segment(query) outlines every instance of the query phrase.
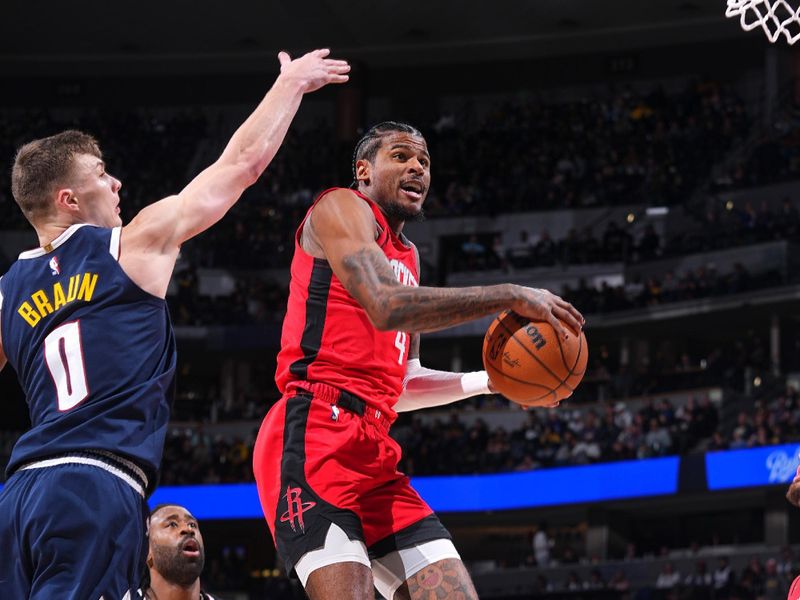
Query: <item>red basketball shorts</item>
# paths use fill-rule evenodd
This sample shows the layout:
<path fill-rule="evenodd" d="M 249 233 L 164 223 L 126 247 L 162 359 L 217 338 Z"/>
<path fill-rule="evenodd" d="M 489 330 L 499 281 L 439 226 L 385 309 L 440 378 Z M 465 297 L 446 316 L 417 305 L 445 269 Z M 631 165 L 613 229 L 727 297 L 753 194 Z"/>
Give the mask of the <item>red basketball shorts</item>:
<path fill-rule="evenodd" d="M 364 542 L 372 559 L 435 539 L 451 539 L 449 534 L 429 507 L 411 486 L 409 478 L 396 470 L 402 451 L 388 433 L 389 423 L 382 415 L 351 394 L 323 384 L 309 384 L 309 391 L 299 389 L 278 401 L 263 420 L 254 449 L 254 469 L 261 505 L 279 554 L 284 561 L 288 573 L 305 553 L 323 547 L 330 523 L 338 525 L 350 539 Z"/>

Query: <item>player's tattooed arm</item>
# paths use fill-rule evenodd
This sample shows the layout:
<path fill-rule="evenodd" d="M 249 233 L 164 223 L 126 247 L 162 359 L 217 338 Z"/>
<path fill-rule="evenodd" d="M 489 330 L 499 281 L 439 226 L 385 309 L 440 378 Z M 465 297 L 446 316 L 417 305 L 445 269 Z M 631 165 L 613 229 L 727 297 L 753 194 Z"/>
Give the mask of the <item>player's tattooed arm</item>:
<path fill-rule="evenodd" d="M 408 360 L 419 359 L 420 355 L 420 333 L 413 333 L 410 337 L 410 344 L 409 349 Z"/>
<path fill-rule="evenodd" d="M 348 291 L 364 308 L 374 326 L 379 329 L 412 332 L 436 331 L 509 308 L 531 319 L 550 322 L 564 337 L 568 330 L 561 325 L 562 320 L 577 334 L 583 323 L 583 317 L 569 303 L 545 290 L 507 284 L 490 286 L 457 288 L 411 287 L 399 283 L 385 255 L 375 242 L 376 225 L 370 208 L 349 190 L 337 190 L 322 198 L 315 207 L 303 236 L 303 247 L 313 255 L 317 250 L 329 263 L 333 271 Z"/>

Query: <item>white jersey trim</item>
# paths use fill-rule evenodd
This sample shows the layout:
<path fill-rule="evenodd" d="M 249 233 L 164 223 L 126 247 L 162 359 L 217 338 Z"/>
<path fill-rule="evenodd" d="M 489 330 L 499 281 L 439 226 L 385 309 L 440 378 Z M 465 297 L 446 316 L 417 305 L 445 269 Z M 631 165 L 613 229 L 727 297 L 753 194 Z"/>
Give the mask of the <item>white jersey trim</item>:
<path fill-rule="evenodd" d="M 71 226 L 46 246 L 26 251 L 19 254 L 18 259 L 29 259 L 43 256 L 54 250 L 65 242 L 80 228 L 87 225 L 87 223 L 79 223 Z"/>
<path fill-rule="evenodd" d="M 118 261 L 119 259 L 120 244 L 121 226 L 119 226 L 112 229 L 111 237 L 110 242 L 110 247 L 109 251 L 113 258 Z"/>
<path fill-rule="evenodd" d="M 2 310 L 3 299 L 2 290 L 0 287 L 0 310 Z M 2 276 L 0 276 L 0 283 L 2 280 Z"/>
<path fill-rule="evenodd" d="M 143 498 L 145 497 L 144 490 L 140 483 L 121 470 L 114 467 L 102 461 L 88 457 L 78 456 L 66 456 L 38 461 L 20 467 L 19 471 L 26 470 L 51 467 L 66 464 L 83 464 L 98 467 L 116 476 L 121 479 L 126 483 Z"/>

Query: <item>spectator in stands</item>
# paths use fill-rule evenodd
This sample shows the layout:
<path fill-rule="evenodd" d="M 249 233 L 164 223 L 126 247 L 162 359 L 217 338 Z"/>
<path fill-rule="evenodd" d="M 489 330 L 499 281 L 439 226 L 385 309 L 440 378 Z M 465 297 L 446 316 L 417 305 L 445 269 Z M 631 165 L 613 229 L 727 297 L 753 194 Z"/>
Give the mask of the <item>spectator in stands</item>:
<path fill-rule="evenodd" d="M 579 575 L 576 571 L 570 571 L 564 585 L 564 588 L 569 591 L 577 591 L 585 589 L 585 583 L 581 579 Z"/>
<path fill-rule="evenodd" d="M 681 580 L 680 572 L 676 570 L 672 562 L 667 560 L 664 564 L 656 580 L 655 585 L 656 589 L 661 590 L 671 590 L 679 585 Z"/>
<path fill-rule="evenodd" d="M 710 600 L 713 587 L 713 576 L 708 570 L 705 560 L 700 559 L 695 564 L 695 571 L 686 577 L 684 584 L 687 589 L 686 600 Z"/>
<path fill-rule="evenodd" d="M 714 589 L 716 594 L 721 595 L 729 593 L 732 588 L 734 581 L 734 575 L 729 563 L 729 559 L 725 557 L 720 557 L 718 560 L 718 565 L 713 574 L 714 584 Z"/>
<path fill-rule="evenodd" d="M 602 590 L 607 588 L 607 585 L 601 573 L 598 569 L 593 569 L 590 573 L 589 579 L 585 584 L 585 589 L 594 590 Z"/>
<path fill-rule="evenodd" d="M 776 569 L 779 575 L 788 581 L 792 579 L 795 573 L 794 558 L 793 552 L 790 546 L 784 546 L 781 551 L 781 555 L 777 562 Z"/>
<path fill-rule="evenodd" d="M 533 537 L 532 545 L 533 545 L 534 556 L 536 560 L 536 564 L 540 567 L 546 567 L 550 565 L 550 550 L 553 545 L 553 541 L 547 535 L 547 522 L 540 522 L 539 526 Z"/>
<path fill-rule="evenodd" d="M 782 600 L 785 596 L 789 581 L 781 576 L 778 572 L 777 567 L 777 560 L 773 558 L 769 558 L 766 562 L 764 568 L 764 575 L 761 588 L 764 600 Z"/>
<path fill-rule="evenodd" d="M 615 573 L 611 579 L 608 584 L 608 588 L 615 591 L 623 593 L 630 591 L 630 583 L 624 571 L 625 570 L 620 569 Z"/>
<path fill-rule="evenodd" d="M 496 234 L 493 238 L 490 260 L 489 263 L 496 268 L 498 268 L 507 273 L 509 267 L 509 263 L 507 257 L 507 251 L 503 242 L 503 238 L 502 234 Z"/>
<path fill-rule="evenodd" d="M 466 268 L 471 270 L 483 268 L 486 263 L 486 249 L 484 245 L 478 241 L 477 235 L 473 234 L 461 245 L 461 251 L 466 261 Z"/>
<path fill-rule="evenodd" d="M 508 252 L 508 260 L 513 267 L 518 269 L 530 267 L 533 263 L 534 249 L 529 237 L 527 230 L 521 230 L 519 234 L 519 240 L 511 246 Z"/>

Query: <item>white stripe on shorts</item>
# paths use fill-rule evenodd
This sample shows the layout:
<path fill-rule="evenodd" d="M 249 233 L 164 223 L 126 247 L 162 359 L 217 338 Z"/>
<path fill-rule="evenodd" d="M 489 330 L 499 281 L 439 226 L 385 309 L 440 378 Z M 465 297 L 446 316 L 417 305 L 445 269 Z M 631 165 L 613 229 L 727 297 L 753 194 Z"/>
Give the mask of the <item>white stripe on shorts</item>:
<path fill-rule="evenodd" d="M 66 464 L 83 464 L 98 467 L 120 478 L 132 488 L 143 498 L 145 497 L 144 490 L 140 483 L 126 473 L 102 461 L 82 456 L 63 456 L 34 462 L 20 467 L 18 471 L 33 469 L 43 468 Z"/>

